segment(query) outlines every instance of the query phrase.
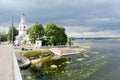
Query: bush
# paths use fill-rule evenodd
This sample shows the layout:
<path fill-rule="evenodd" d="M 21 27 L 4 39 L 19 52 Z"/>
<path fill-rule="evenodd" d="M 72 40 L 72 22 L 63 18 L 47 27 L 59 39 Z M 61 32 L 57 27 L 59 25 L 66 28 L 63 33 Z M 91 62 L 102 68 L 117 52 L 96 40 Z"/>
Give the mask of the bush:
<path fill-rule="evenodd" d="M 39 58 L 40 52 L 38 51 L 29 51 L 25 53 L 24 56 L 30 59 L 30 60 L 33 59 Z"/>
<path fill-rule="evenodd" d="M 46 57 L 51 55 L 52 57 L 53 55 L 53 53 L 51 51 L 47 50 L 45 51 L 43 51 L 41 57 Z"/>
<path fill-rule="evenodd" d="M 24 54 L 24 56 L 31 60 L 34 59 L 36 59 L 41 57 L 44 58 L 42 57 L 53 56 L 54 55 L 51 51 L 47 50 L 43 50 L 39 51 L 29 51 Z"/>
<path fill-rule="evenodd" d="M 23 43 L 25 46 L 27 42 L 27 40 L 24 40 Z"/>

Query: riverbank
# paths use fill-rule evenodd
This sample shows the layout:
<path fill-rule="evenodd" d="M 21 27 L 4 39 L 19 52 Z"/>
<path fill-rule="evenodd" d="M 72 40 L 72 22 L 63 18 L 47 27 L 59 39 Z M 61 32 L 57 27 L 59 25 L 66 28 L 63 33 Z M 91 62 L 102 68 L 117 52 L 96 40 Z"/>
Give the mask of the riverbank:
<path fill-rule="evenodd" d="M 51 57 L 55 54 L 50 51 L 50 50 L 47 49 L 32 50 L 32 51 L 22 51 L 22 50 L 16 51 L 16 56 L 17 56 L 18 62 L 19 63 L 19 66 L 21 69 L 28 68 L 26 66 L 30 66 L 30 64 L 32 65 L 37 64 L 39 62 L 43 60 L 47 59 Z M 28 64 L 28 61 L 30 64 Z M 28 64 L 28 65 L 27 65 Z"/>
<path fill-rule="evenodd" d="M 20 50 L 16 51 L 16 54 L 18 54 L 31 60 L 39 58 L 41 58 L 53 55 L 55 54 L 50 51 L 51 50 L 45 49 L 38 49 L 40 50 L 36 50 L 24 51 Z"/>
<path fill-rule="evenodd" d="M 55 55 L 62 56 L 75 54 L 82 53 L 86 50 L 85 49 L 77 47 L 66 47 L 64 48 L 50 48 L 50 52 L 51 50 Z"/>
<path fill-rule="evenodd" d="M 77 46 L 65 47 L 67 46 L 56 46 L 58 47 L 54 47 L 50 48 L 52 47 L 47 47 L 35 48 L 31 50 L 27 51 L 23 50 L 18 50 L 17 49 L 16 54 L 18 57 L 18 62 L 20 62 L 20 63 L 19 67 L 20 65 L 20 69 L 22 64 L 23 68 L 27 66 L 26 63 L 28 63 L 28 59 L 29 61 L 31 65 L 31 66 L 35 66 L 36 64 L 41 63 L 47 60 L 53 59 L 54 56 L 59 56 L 59 57 L 63 56 L 77 54 L 82 53 L 86 50 Z M 28 65 L 29 67 L 29 64 Z"/>

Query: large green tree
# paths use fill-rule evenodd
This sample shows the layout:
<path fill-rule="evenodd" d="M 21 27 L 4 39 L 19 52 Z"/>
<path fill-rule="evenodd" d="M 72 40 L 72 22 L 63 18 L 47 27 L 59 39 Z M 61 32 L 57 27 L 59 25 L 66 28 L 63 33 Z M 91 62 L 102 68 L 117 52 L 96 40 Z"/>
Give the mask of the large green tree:
<path fill-rule="evenodd" d="M 31 29 L 31 28 L 30 26 L 27 30 L 27 34 L 29 34 L 29 33 Z"/>
<path fill-rule="evenodd" d="M 8 41 L 7 40 L 7 34 L 4 32 L 1 33 L 0 31 L 0 42 Z"/>
<path fill-rule="evenodd" d="M 15 41 L 15 36 L 19 35 L 18 34 L 18 30 L 13 26 L 14 27 L 9 27 L 9 30 L 7 38 L 9 42 L 10 41 L 11 43 L 12 39 L 12 33 L 13 33 L 13 41 Z M 12 32 L 12 31 L 13 31 L 13 32 Z"/>
<path fill-rule="evenodd" d="M 65 28 L 60 26 L 58 26 L 52 23 L 49 24 L 48 23 L 45 29 L 45 34 L 47 38 L 47 40 L 46 44 L 49 45 L 65 45 L 67 42 L 67 36 L 65 32 Z"/>
<path fill-rule="evenodd" d="M 32 43 L 35 43 L 36 39 L 44 36 L 44 28 L 41 24 L 37 23 L 30 29 L 29 33 L 29 37 Z"/>

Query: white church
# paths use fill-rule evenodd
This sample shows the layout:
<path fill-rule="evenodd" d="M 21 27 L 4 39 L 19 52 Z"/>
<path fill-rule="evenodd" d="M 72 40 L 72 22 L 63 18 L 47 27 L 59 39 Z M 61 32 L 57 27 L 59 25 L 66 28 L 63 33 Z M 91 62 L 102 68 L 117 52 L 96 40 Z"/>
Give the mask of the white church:
<path fill-rule="evenodd" d="M 23 44 L 24 40 L 28 41 L 27 42 L 27 44 L 32 44 L 30 42 L 29 35 L 27 35 L 27 27 L 25 23 L 25 14 L 22 14 L 21 17 L 20 24 L 19 22 L 18 35 L 16 37 L 15 44 L 19 44 L 19 45 Z M 40 41 L 42 40 L 37 40 L 35 46 L 37 47 L 41 47 L 42 42 Z"/>

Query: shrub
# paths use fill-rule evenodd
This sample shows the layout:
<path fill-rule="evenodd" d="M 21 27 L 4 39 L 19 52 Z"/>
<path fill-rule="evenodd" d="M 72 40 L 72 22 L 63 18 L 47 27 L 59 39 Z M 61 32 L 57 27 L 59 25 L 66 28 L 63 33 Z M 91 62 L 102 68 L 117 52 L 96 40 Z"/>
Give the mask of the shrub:
<path fill-rule="evenodd" d="M 34 59 L 36 59 L 41 57 L 44 58 L 42 57 L 53 56 L 54 55 L 51 51 L 47 50 L 40 50 L 42 51 L 38 50 L 40 51 L 29 51 L 24 54 L 24 56 L 31 60 Z"/>
<path fill-rule="evenodd" d="M 39 58 L 40 52 L 38 51 L 29 51 L 25 53 L 24 56 L 30 59 L 30 60 L 33 59 Z"/>

